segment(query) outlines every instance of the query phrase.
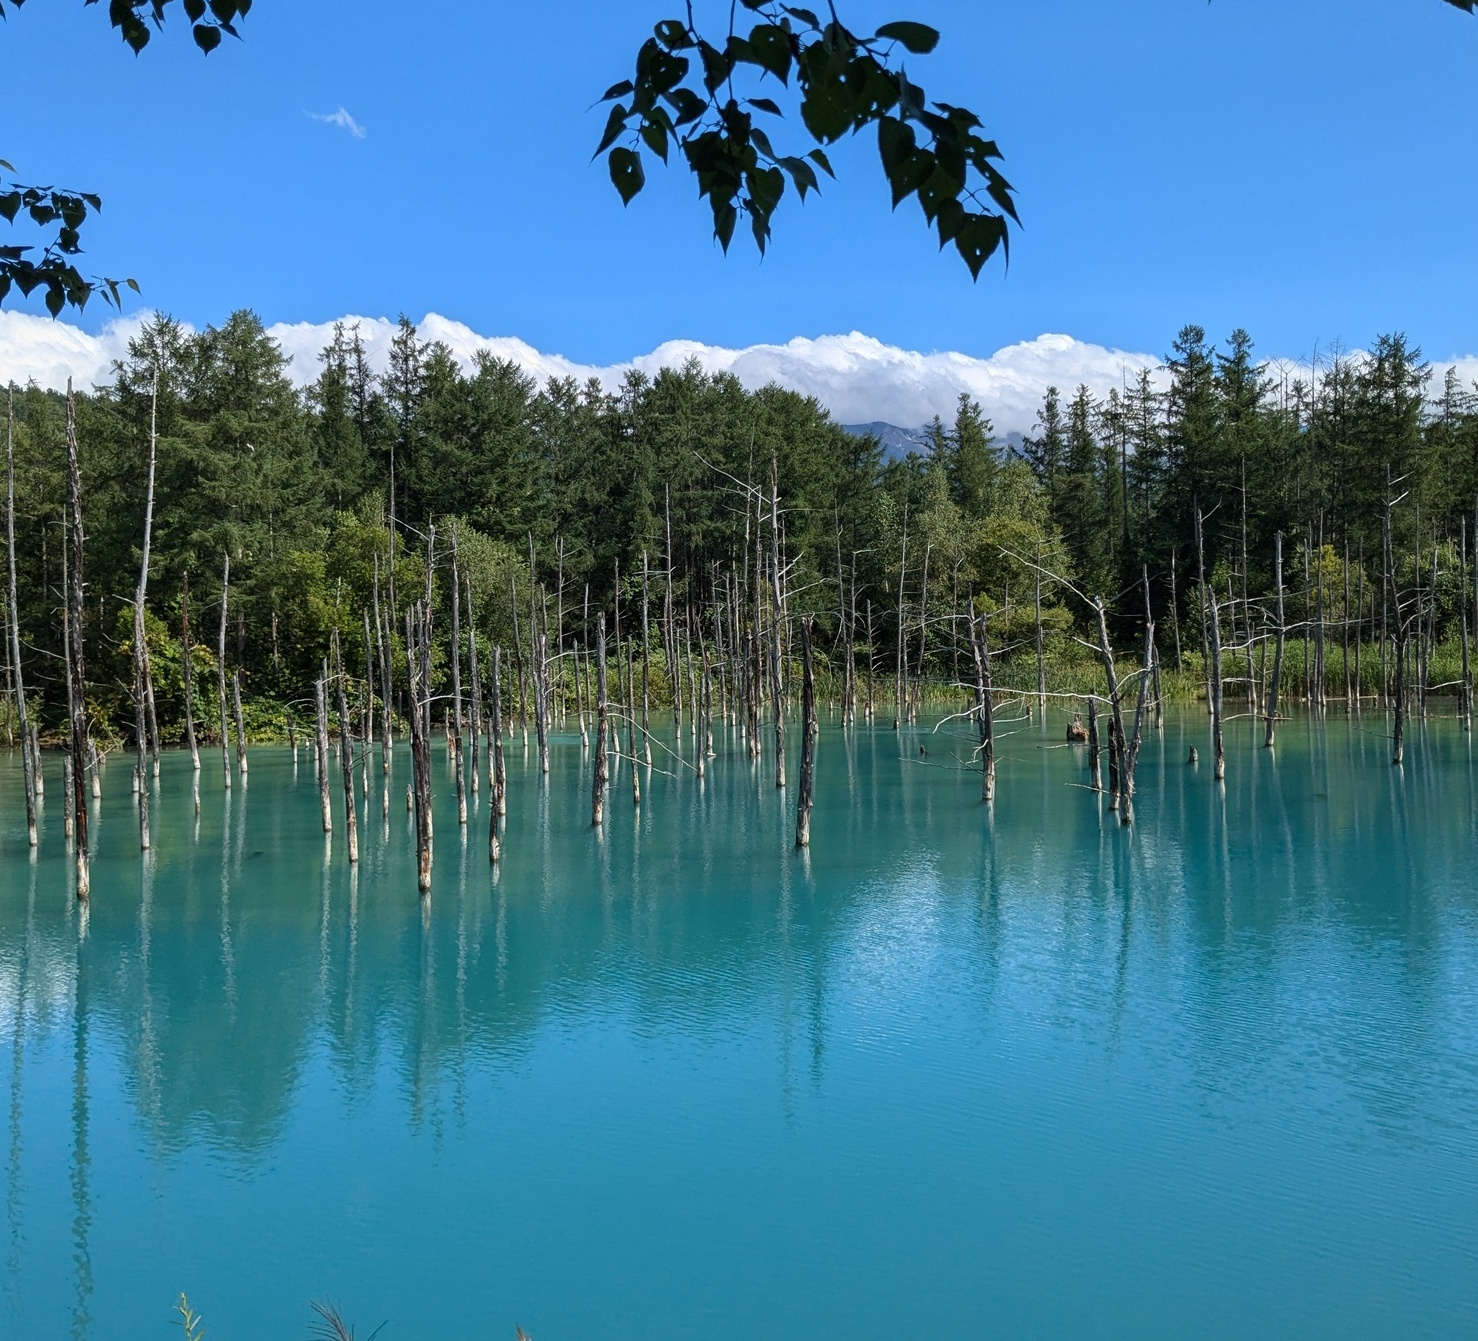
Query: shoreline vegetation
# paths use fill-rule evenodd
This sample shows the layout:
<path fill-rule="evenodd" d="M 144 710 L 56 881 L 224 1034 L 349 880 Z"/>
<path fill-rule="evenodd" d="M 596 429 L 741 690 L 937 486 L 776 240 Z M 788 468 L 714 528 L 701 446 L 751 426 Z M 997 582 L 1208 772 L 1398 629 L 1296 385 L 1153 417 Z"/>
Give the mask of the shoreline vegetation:
<path fill-rule="evenodd" d="M 652 768 L 655 749 L 702 777 L 718 722 L 729 724 L 785 790 L 788 727 L 797 759 L 796 846 L 807 846 L 819 715 L 905 725 L 936 709 L 974 722 L 983 802 L 994 798 L 994 713 L 1011 699 L 1040 716 L 1052 705 L 1085 751 L 1088 786 L 1130 825 L 1139 747 L 1169 702 L 1204 701 L 1210 718 L 1211 778 L 1225 778 L 1224 723 L 1257 718 L 1271 747 L 1284 708 L 1376 705 L 1390 714 L 1392 763 L 1402 763 L 1406 722 L 1447 693 L 1470 728 L 1478 602 L 1478 396 L 1448 376 L 1434 399 L 1426 366 L 1402 336 L 1381 337 L 1370 355 L 1317 362 L 1304 381 L 1272 378 L 1242 331 L 1216 349 L 1195 326 L 1179 332 L 1159 385 L 1148 372 L 1105 399 L 1047 388 L 1034 435 L 1009 448 L 965 395 L 951 424 L 935 419 L 924 449 L 888 460 L 878 439 L 845 431 L 812 399 L 687 367 L 627 378 L 616 392 L 556 379 L 539 388 L 513 364 L 479 353 L 468 371 L 402 318 L 384 374 L 371 372 L 356 329 L 337 327 L 314 384 L 295 391 L 283 356 L 249 311 L 196 335 L 160 316 L 141 329 L 109 385 L 63 395 L 11 387 L 6 422 L 7 577 L 4 742 L 23 756 L 28 833 L 34 847 L 42 745 L 65 748 L 64 811 L 79 900 L 89 896 L 88 815 L 108 753 L 131 750 L 141 848 L 150 847 L 150 779 L 167 744 L 190 750 L 196 773 L 217 766 L 223 787 L 247 784 L 250 745 L 281 738 L 314 753 L 325 833 L 341 811 L 348 861 L 356 862 L 359 801 L 390 811 L 393 743 L 408 739 L 420 892 L 432 889 L 431 748 L 441 735 L 453 762 L 459 823 L 487 779 L 490 863 L 499 860 L 506 736 L 534 737 L 547 774 L 551 732 L 578 730 L 592 769 L 591 825 L 599 828 L 621 759 Z M 641 805 L 641 769 L 627 770 L 633 805 Z"/>

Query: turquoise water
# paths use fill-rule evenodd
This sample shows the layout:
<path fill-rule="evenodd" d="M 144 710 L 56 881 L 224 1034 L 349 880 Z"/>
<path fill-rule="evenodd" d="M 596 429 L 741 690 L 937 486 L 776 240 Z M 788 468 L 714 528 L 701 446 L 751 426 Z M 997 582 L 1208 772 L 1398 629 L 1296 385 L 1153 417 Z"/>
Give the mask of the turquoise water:
<path fill-rule="evenodd" d="M 521 747 L 511 749 L 508 858 L 496 880 L 486 866 L 486 798 L 463 845 L 447 781 L 439 789 L 434 897 L 417 905 L 400 759 L 388 826 L 376 797 L 361 826 L 362 869 L 350 875 L 338 833 L 326 854 L 309 756 L 256 749 L 247 788 L 222 796 L 218 757 L 208 757 L 197 824 L 186 759 L 167 757 L 155 804 L 156 849 L 140 859 L 125 760 L 110 765 L 97 823 L 92 909 L 84 925 L 66 887 L 59 760 L 50 758 L 42 858 L 26 857 L 17 759 L 0 759 L 0 1075 L 4 1160 L 0 1336 L 22 1338 L 162 1336 L 179 1289 L 204 1313 L 212 1341 L 307 1335 L 309 1299 L 333 1298 L 361 1330 L 395 1338 L 511 1335 L 516 1321 L 540 1341 L 756 1337 L 1361 1337 L 1478 1335 L 1478 770 L 1469 740 L 1448 720 L 1415 731 L 1403 771 L 1391 769 L 1380 717 L 1283 725 L 1276 757 L 1234 729 L 1225 793 L 1184 761 L 1191 742 L 1208 758 L 1205 715 L 1187 712 L 1144 748 L 1134 830 L 1100 814 L 1059 727 L 1010 726 L 993 813 L 981 807 L 962 732 L 821 731 L 812 851 L 802 855 L 767 771 L 724 736 L 705 780 L 651 773 L 637 820 L 623 768 L 596 838 L 578 736 L 558 737 L 547 783 Z"/>

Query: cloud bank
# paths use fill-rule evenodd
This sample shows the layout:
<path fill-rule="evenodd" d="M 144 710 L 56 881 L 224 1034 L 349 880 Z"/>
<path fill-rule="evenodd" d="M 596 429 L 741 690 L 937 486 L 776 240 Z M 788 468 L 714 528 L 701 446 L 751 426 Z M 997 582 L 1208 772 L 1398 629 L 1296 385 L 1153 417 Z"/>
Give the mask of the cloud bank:
<path fill-rule="evenodd" d="M 432 313 L 418 325 L 422 340 L 443 342 L 465 367 L 480 350 L 516 362 L 540 383 L 552 377 L 594 378 L 613 389 L 631 368 L 650 375 L 694 358 L 710 372 L 729 372 L 752 389 L 772 382 L 815 398 L 843 424 L 883 421 L 912 429 L 938 414 L 949 419 L 961 392 L 979 401 L 999 432 L 1030 432 L 1046 386 L 1055 384 L 1067 395 L 1081 383 L 1100 396 L 1134 378 L 1141 368 L 1159 369 L 1156 355 L 1106 347 L 1051 333 L 1005 347 L 986 357 L 958 353 L 903 350 L 856 331 L 736 349 L 677 339 L 622 363 L 590 365 L 538 350 L 514 336 L 482 336 L 466 325 Z M 23 313 L 0 311 L 0 379 L 61 389 L 70 375 L 80 388 L 110 381 L 112 362 L 122 357 L 146 315 L 115 319 L 94 336 L 65 323 Z M 274 324 L 268 331 L 290 359 L 290 376 L 301 386 L 318 376 L 318 354 L 330 340 L 334 322 Z M 373 367 L 384 369 L 396 325 L 385 318 L 345 316 L 345 324 L 358 323 Z M 1478 379 L 1478 355 L 1432 365 L 1434 394 L 1448 365 L 1457 367 L 1465 383 Z M 1279 363 L 1275 367 L 1307 375 L 1307 364 Z"/>

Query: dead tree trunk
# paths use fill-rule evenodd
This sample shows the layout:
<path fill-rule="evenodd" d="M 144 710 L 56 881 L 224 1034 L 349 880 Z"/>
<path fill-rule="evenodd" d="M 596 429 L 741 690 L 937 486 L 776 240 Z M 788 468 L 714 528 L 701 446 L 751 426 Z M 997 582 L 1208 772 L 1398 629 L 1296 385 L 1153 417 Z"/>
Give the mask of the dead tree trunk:
<path fill-rule="evenodd" d="M 505 807 L 505 785 L 501 697 L 501 646 L 495 646 L 492 653 L 490 722 L 489 726 L 490 784 L 489 807 L 489 857 L 491 863 L 496 863 L 501 857 L 501 820 Z"/>
<path fill-rule="evenodd" d="M 814 778 L 814 758 L 817 729 L 811 618 L 807 616 L 801 620 L 801 631 L 803 666 L 802 703 L 802 745 L 797 816 L 796 847 L 809 847 Z"/>
<path fill-rule="evenodd" d="M 393 745 L 393 687 L 391 666 L 393 615 L 382 622 L 379 587 L 379 565 L 377 552 L 374 561 L 373 608 L 376 640 L 380 665 L 381 693 L 381 756 L 382 774 L 388 776 Z M 385 801 L 388 809 L 388 780 L 385 784 Z"/>
<path fill-rule="evenodd" d="M 894 730 L 900 729 L 904 716 L 905 640 L 905 584 L 906 572 L 908 507 L 905 501 L 901 539 L 900 568 L 897 607 L 897 621 L 898 627 Z"/>
<path fill-rule="evenodd" d="M 327 694 L 328 667 L 325 659 L 322 674 L 315 684 L 316 730 L 315 739 L 316 773 L 320 796 L 322 832 L 331 833 L 332 825 L 329 774 L 329 748 Z"/>
<path fill-rule="evenodd" d="M 1153 616 L 1147 567 L 1141 570 L 1145 602 L 1145 635 L 1143 663 L 1139 676 L 1139 685 L 1132 736 L 1124 747 L 1120 761 L 1120 779 L 1121 801 L 1119 811 L 1121 825 L 1132 825 L 1136 767 L 1143 736 L 1143 726 L 1150 686 L 1156 660 L 1154 636 L 1155 628 Z"/>
<path fill-rule="evenodd" d="M 483 702 L 477 645 L 476 624 L 472 596 L 471 575 L 464 575 L 464 593 L 466 601 L 468 621 L 468 642 L 471 698 L 470 703 L 470 728 L 471 738 L 468 756 L 470 763 L 469 778 L 471 793 L 475 798 L 480 792 L 480 744 L 483 722 Z"/>
<path fill-rule="evenodd" d="M 1097 792 L 1102 791 L 1101 750 L 1098 728 L 1097 699 L 1091 696 L 1088 701 L 1088 766 L 1091 790 Z"/>
<path fill-rule="evenodd" d="M 36 814 L 36 770 L 22 669 L 18 608 L 14 522 L 13 391 L 8 392 L 7 437 L 7 493 L 8 623 L 9 647 L 23 766 L 23 781 L 29 846 L 35 848 L 39 844 Z"/>
<path fill-rule="evenodd" d="M 451 634 L 453 701 L 453 746 L 455 789 L 459 826 L 465 826 L 467 821 L 467 801 L 463 733 L 463 705 L 461 675 L 461 577 L 455 524 L 451 530 L 452 629 Z"/>
<path fill-rule="evenodd" d="M 187 570 L 183 578 L 181 611 L 182 651 L 182 666 L 184 686 L 184 702 L 186 743 L 191 757 L 193 771 L 198 774 L 201 768 L 194 717 L 192 647 L 189 620 L 189 579 Z"/>
<path fill-rule="evenodd" d="M 406 613 L 406 643 L 410 668 L 411 709 L 410 714 L 412 769 L 413 773 L 412 794 L 416 842 L 418 889 L 423 896 L 430 893 L 432 862 L 430 802 L 429 705 L 429 616 L 418 602 L 418 609 Z"/>
<path fill-rule="evenodd" d="M 626 652 L 626 690 L 627 754 L 630 761 L 632 796 L 634 807 L 639 809 L 641 802 L 641 785 L 636 746 L 635 683 L 635 654 L 630 637 L 628 638 Z"/>
<path fill-rule="evenodd" d="M 236 733 L 236 748 L 239 773 L 245 782 L 248 771 L 247 748 L 241 695 L 240 680 L 241 672 L 239 665 L 233 669 L 232 684 L 233 709 Z"/>
<path fill-rule="evenodd" d="M 1279 693 L 1284 660 L 1286 636 L 1282 550 L 1283 535 L 1280 530 L 1275 537 L 1275 578 L 1277 621 L 1273 667 L 1267 693 L 1265 746 L 1271 749 L 1275 743 Z"/>
<path fill-rule="evenodd" d="M 607 660 L 605 616 L 602 611 L 597 618 L 596 667 L 596 703 L 597 717 L 592 806 L 592 827 L 598 827 L 602 825 L 608 773 L 607 745 L 608 735 Z"/>
<path fill-rule="evenodd" d="M 525 671 L 522 652 L 515 579 L 511 572 L 509 577 L 513 643 L 517 684 L 517 717 L 525 748 L 528 740 L 527 701 L 525 695 Z"/>
<path fill-rule="evenodd" d="M 1094 602 L 1099 638 L 1098 651 L 1105 671 L 1110 709 L 1109 737 L 1109 808 L 1114 809 L 1120 805 L 1123 792 L 1124 737 L 1120 688 L 1107 627 L 1105 605 L 1100 597 Z"/>
<path fill-rule="evenodd" d="M 782 790 L 786 784 L 786 776 L 784 746 L 783 649 L 782 637 L 785 614 L 784 585 L 779 538 L 778 480 L 776 459 L 772 453 L 771 526 L 771 572 L 773 605 L 771 652 L 771 684 L 774 721 L 775 763 L 775 785 Z"/>
<path fill-rule="evenodd" d="M 970 621 L 971 644 L 975 670 L 976 714 L 982 760 L 982 802 L 993 802 L 995 788 L 994 724 L 992 698 L 993 692 L 989 649 L 984 616 L 975 617 L 972 610 Z"/>
<path fill-rule="evenodd" d="M 358 862 L 357 812 L 353 776 L 353 735 L 351 730 L 345 683 L 345 674 L 338 631 L 334 630 L 333 647 L 335 663 L 335 682 L 339 728 L 340 753 L 345 805 L 346 841 L 348 860 L 352 865 Z"/>
<path fill-rule="evenodd" d="M 230 732 L 225 663 L 226 636 L 228 615 L 230 558 L 228 553 L 224 560 L 220 617 L 217 648 L 218 702 L 224 785 L 225 790 L 230 790 L 232 785 L 230 762 Z"/>
<path fill-rule="evenodd" d="M 1207 607 L 1210 643 L 1209 686 L 1214 758 L 1213 779 L 1219 782 L 1225 778 L 1225 762 L 1223 728 L 1224 712 L 1221 633 L 1218 603 L 1214 589 L 1208 588 L 1204 578 L 1205 567 L 1204 560 L 1203 515 L 1197 507 L 1195 532 L 1199 573 L 1203 600 Z"/>
<path fill-rule="evenodd" d="M 146 680 L 146 638 L 145 611 L 151 547 L 157 441 L 156 423 L 157 377 L 155 373 L 151 398 L 151 418 L 147 449 L 146 490 L 146 505 L 139 577 L 135 594 L 133 628 L 136 765 L 138 780 L 138 813 L 141 849 L 148 850 L 151 845 L 149 806 L 149 791 L 145 777 L 146 766 L 145 753 L 147 703 Z"/>
<path fill-rule="evenodd" d="M 85 591 L 83 566 L 84 542 L 80 472 L 75 426 L 75 410 L 71 381 L 69 377 L 66 407 L 66 439 L 70 525 L 70 588 L 67 619 L 70 632 L 69 662 L 70 748 L 74 818 L 74 857 L 77 900 L 86 901 L 90 894 L 90 857 L 85 785 L 90 744 L 87 723 L 83 622 Z"/>
<path fill-rule="evenodd" d="M 1395 639 L 1395 682 L 1394 691 L 1393 766 L 1401 766 L 1404 758 L 1404 734 L 1406 707 L 1406 651 L 1407 639 L 1406 632 L 1400 621 L 1398 611 L 1398 623 Z"/>
<path fill-rule="evenodd" d="M 650 731 L 650 656 L 649 633 L 649 575 L 647 550 L 643 549 L 642 556 L 642 660 L 641 723 L 644 763 L 650 768 L 652 761 Z M 680 738 L 681 718 L 681 700 L 675 651 L 671 634 L 671 598 L 669 573 L 669 587 L 666 606 L 668 627 L 664 631 L 668 676 L 674 709 L 674 727 Z"/>
<path fill-rule="evenodd" d="M 1045 717 L 1046 699 L 1046 686 L 1042 614 L 1041 571 L 1041 544 L 1037 544 L 1037 556 L 1034 573 L 1035 639 L 1038 711 Z"/>

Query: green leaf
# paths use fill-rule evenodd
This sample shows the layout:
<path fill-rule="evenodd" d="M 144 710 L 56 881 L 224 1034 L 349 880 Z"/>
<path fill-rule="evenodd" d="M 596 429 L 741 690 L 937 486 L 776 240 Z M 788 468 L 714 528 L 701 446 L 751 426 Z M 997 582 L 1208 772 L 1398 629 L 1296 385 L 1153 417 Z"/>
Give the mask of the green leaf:
<path fill-rule="evenodd" d="M 948 174 L 940 171 L 937 165 L 917 187 L 917 196 L 927 220 L 932 223 L 947 203 L 956 203 L 960 187 Z"/>
<path fill-rule="evenodd" d="M 955 246 L 969 269 L 973 280 L 978 280 L 978 276 L 985 263 L 1007 240 L 1005 221 L 994 215 L 970 215 L 955 234 Z"/>
<path fill-rule="evenodd" d="M 675 18 L 659 21 L 654 30 L 657 40 L 670 51 L 682 50 L 692 47 L 694 43 L 685 24 Z"/>
<path fill-rule="evenodd" d="M 702 117 L 707 105 L 696 93 L 685 87 L 678 87 L 663 95 L 665 100 L 673 107 L 676 114 L 676 125 L 681 126 L 696 121 Z"/>
<path fill-rule="evenodd" d="M 599 144 L 591 158 L 597 157 L 607 149 L 624 130 L 628 112 L 624 105 L 618 103 L 611 109 L 606 126 Z"/>
<path fill-rule="evenodd" d="M 193 36 L 196 44 L 203 53 L 208 54 L 219 46 L 222 40 L 219 28 L 205 24 L 196 24 L 193 29 Z"/>
<path fill-rule="evenodd" d="M 831 177 L 835 180 L 835 174 L 824 151 L 819 147 L 808 152 L 806 157 L 817 164 Z"/>
<path fill-rule="evenodd" d="M 781 5 L 784 12 L 806 24 L 813 29 L 820 28 L 820 21 L 817 15 L 808 9 Z"/>
<path fill-rule="evenodd" d="M 814 170 L 804 159 L 796 157 L 786 157 L 779 160 L 781 165 L 789 174 L 803 202 L 808 190 L 819 192 L 819 183 Z"/>
<path fill-rule="evenodd" d="M 13 191 L 0 196 L 0 216 L 13 223 L 19 211 L 21 203 L 21 196 Z"/>
<path fill-rule="evenodd" d="M 631 80 L 623 80 L 613 85 L 597 100 L 603 102 L 626 96 L 634 90 Z"/>
<path fill-rule="evenodd" d="M 639 132 L 641 138 L 654 153 L 665 163 L 668 157 L 668 139 L 667 132 L 661 123 L 655 120 L 647 120 L 641 126 Z"/>
<path fill-rule="evenodd" d="M 886 116 L 878 120 L 878 131 L 879 151 L 885 173 L 892 179 L 916 147 L 916 138 L 912 127 L 902 120 Z"/>
<path fill-rule="evenodd" d="M 730 201 L 714 201 L 714 232 L 723 250 L 727 252 L 737 221 L 737 210 Z"/>
<path fill-rule="evenodd" d="M 931 27 L 921 23 L 906 21 L 886 23 L 877 30 L 877 37 L 897 41 L 913 54 L 926 54 L 932 51 L 939 41 L 939 32 Z"/>
<path fill-rule="evenodd" d="M 639 153 L 626 147 L 618 147 L 611 150 L 608 157 L 610 177 L 625 205 L 629 205 L 630 201 L 640 192 L 645 184 L 644 171 Z"/>
<path fill-rule="evenodd" d="M 777 116 L 783 115 L 780 108 L 775 102 L 767 98 L 754 98 L 745 100 L 748 106 L 769 114 Z"/>
<path fill-rule="evenodd" d="M 45 298 L 45 305 L 52 317 L 56 318 L 64 308 L 66 301 L 66 294 L 58 281 L 52 281 L 48 286 Z"/>
<path fill-rule="evenodd" d="M 771 24 L 760 24 L 753 28 L 748 39 L 748 49 L 753 62 L 779 79 L 782 84 L 787 83 L 792 61 L 791 35 L 777 25 Z"/>
<path fill-rule="evenodd" d="M 889 177 L 893 209 L 909 195 L 913 194 L 934 170 L 935 160 L 933 154 L 923 150 L 914 150 Z"/>

